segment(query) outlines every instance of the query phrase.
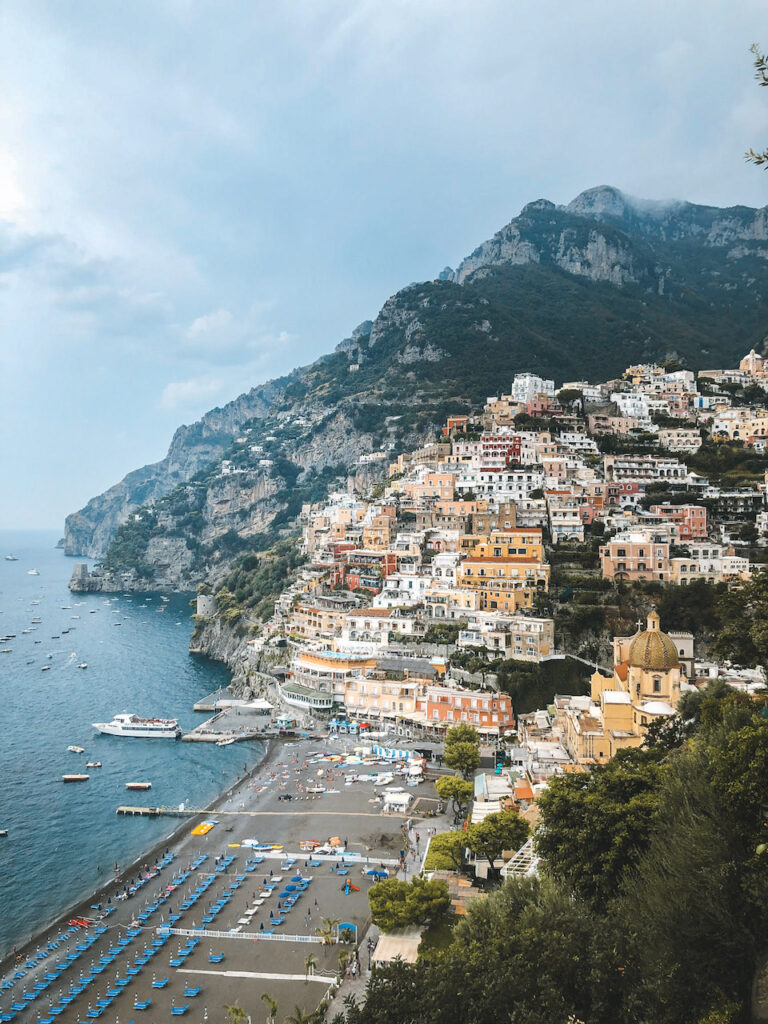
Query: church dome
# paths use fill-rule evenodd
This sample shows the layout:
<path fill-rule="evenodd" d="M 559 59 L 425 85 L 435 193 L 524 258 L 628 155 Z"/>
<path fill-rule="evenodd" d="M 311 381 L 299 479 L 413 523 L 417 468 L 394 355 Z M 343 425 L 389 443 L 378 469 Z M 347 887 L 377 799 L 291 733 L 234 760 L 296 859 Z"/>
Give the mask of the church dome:
<path fill-rule="evenodd" d="M 649 614 L 647 622 L 647 629 L 637 633 L 630 643 L 628 661 L 630 666 L 640 668 L 647 671 L 665 671 L 678 667 L 680 663 L 677 649 L 673 640 L 666 634 L 660 630 L 660 619 L 655 610 Z"/>

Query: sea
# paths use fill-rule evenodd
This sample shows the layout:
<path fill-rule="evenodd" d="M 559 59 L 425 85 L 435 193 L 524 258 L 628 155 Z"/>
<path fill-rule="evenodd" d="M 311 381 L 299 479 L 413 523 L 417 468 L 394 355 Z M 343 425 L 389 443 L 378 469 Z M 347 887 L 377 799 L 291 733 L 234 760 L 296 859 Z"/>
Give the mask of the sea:
<path fill-rule="evenodd" d="M 1 645 L 0 680 L 0 829 L 8 829 L 8 838 L 0 838 L 0 958 L 110 879 L 116 861 L 122 869 L 174 830 L 179 819 L 116 816 L 116 807 L 125 803 L 204 807 L 264 757 L 264 744 L 254 741 L 225 746 L 156 739 L 117 738 L 98 733 L 91 725 L 125 711 L 140 715 L 177 718 L 185 732 L 205 718 L 192 710 L 194 702 L 231 681 L 225 666 L 189 653 L 191 596 L 73 594 L 67 585 L 76 561 L 56 548 L 56 533 L 0 531 L 0 636 L 16 635 Z M 63 784 L 61 775 L 76 772 L 90 774 L 88 782 Z M 125 782 L 150 781 L 150 793 L 126 791 Z M 86 761 L 101 761 L 102 768 L 86 769 Z M 69 744 L 84 747 L 83 755 L 67 750 Z"/>

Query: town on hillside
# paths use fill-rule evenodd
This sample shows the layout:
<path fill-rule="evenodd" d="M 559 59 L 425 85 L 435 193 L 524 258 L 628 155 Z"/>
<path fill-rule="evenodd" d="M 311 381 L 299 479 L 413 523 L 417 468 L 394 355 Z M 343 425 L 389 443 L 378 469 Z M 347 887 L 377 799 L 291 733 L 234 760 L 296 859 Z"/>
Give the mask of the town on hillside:
<path fill-rule="evenodd" d="M 453 725 L 472 725 L 495 759 L 495 777 L 477 788 L 474 818 L 508 802 L 529 809 L 550 777 L 607 762 L 622 748 L 641 746 L 649 729 L 673 715 L 682 694 L 702 689 L 715 679 L 749 694 L 764 688 L 763 670 L 737 667 L 711 654 L 704 619 L 701 630 L 691 629 L 691 603 L 669 597 L 684 586 L 711 595 L 744 585 L 763 564 L 768 521 L 768 365 L 752 350 L 736 369 L 686 370 L 675 364 L 629 366 L 621 378 L 596 385 L 582 380 L 562 384 L 523 372 L 475 413 L 448 416 L 436 439 L 398 457 L 385 450 L 361 455 L 360 464 L 379 467 L 379 480 L 365 497 L 350 487 L 302 508 L 301 566 L 276 601 L 274 613 L 246 644 L 254 666 L 272 648 L 279 652 L 272 689 L 282 704 L 280 722 L 329 723 L 333 731 L 395 735 L 405 741 L 442 740 Z M 229 605 L 227 586 L 198 596 L 198 623 Z M 662 622 L 656 605 L 674 609 Z"/>

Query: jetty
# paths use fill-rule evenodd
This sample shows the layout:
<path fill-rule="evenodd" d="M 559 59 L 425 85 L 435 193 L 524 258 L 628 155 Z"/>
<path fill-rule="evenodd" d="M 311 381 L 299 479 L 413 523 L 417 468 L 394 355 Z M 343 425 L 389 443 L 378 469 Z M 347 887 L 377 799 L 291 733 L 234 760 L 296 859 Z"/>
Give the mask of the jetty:
<path fill-rule="evenodd" d="M 214 710 L 214 714 L 182 737 L 182 741 L 218 743 L 229 740 L 238 741 L 264 739 L 276 734 L 272 726 L 272 713 L 274 709 L 268 701 L 260 699 L 247 701 L 234 699 L 224 691 L 217 691 L 194 706 L 195 711 Z M 227 695 L 219 698 L 222 693 Z"/>

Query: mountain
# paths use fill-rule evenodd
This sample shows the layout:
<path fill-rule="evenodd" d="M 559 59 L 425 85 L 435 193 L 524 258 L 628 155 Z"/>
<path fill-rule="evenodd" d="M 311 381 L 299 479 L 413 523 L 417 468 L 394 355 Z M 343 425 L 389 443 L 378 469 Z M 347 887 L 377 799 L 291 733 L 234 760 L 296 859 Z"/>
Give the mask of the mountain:
<path fill-rule="evenodd" d="M 513 220 L 461 262 L 456 270 L 447 267 L 435 281 L 407 286 L 386 301 L 376 318 L 362 324 L 330 354 L 287 376 L 258 387 L 177 432 L 165 460 L 137 471 L 66 519 L 65 552 L 104 558 L 113 569 L 138 568 L 150 586 L 189 587 L 290 522 L 304 500 L 314 500 L 343 481 L 360 456 L 388 443 L 397 451 L 432 434 L 447 412 L 463 409 L 508 386 L 514 373 L 529 369 L 562 380 L 611 377 L 630 363 L 674 356 L 690 368 L 728 366 L 752 347 L 762 348 L 768 321 L 768 208 L 716 208 L 675 201 L 655 202 L 635 199 L 604 185 L 581 194 L 564 207 L 542 199 L 527 205 Z"/>

